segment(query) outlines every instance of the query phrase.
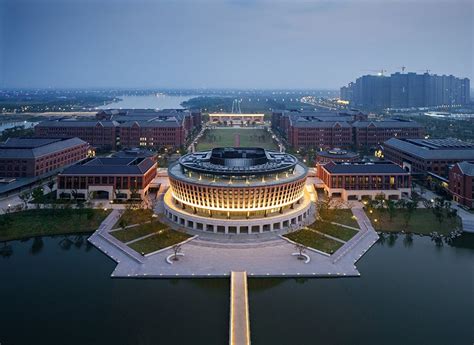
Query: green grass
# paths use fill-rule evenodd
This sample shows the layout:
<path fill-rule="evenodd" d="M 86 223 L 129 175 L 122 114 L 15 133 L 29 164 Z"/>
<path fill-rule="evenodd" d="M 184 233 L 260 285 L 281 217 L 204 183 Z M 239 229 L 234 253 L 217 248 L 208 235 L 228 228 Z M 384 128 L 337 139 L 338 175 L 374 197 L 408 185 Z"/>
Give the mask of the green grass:
<path fill-rule="evenodd" d="M 328 220 L 329 220 L 333 222 L 357 228 L 359 228 L 359 226 L 356 219 L 353 215 L 352 211 L 349 209 L 329 209 L 331 210 L 326 210 Z"/>
<path fill-rule="evenodd" d="M 348 241 L 349 240 L 358 233 L 358 231 L 333 224 L 325 222 L 317 221 L 309 226 L 309 227 L 318 231 L 326 234 L 340 239 L 344 241 Z"/>
<path fill-rule="evenodd" d="M 121 227 L 120 226 L 120 222 L 122 221 L 124 222 L 126 226 L 136 224 L 138 224 L 150 221 L 153 214 L 153 211 L 149 209 L 126 209 L 119 220 L 117 222 L 113 227 L 113 229 Z"/>
<path fill-rule="evenodd" d="M 128 242 L 143 236 L 154 233 L 167 227 L 164 223 L 156 222 L 143 224 L 133 227 L 122 230 L 113 231 L 110 234 L 122 242 Z"/>
<path fill-rule="evenodd" d="M 139 241 L 133 243 L 128 246 L 133 249 L 139 253 L 147 254 L 173 245 L 181 242 L 191 237 L 190 235 L 169 229 L 164 229 L 166 230 L 161 230 L 156 234 Z"/>
<path fill-rule="evenodd" d="M 343 243 L 327 238 L 313 231 L 306 229 L 303 229 L 284 235 L 289 239 L 296 242 L 304 245 L 304 246 L 313 248 L 329 254 L 333 253 L 343 245 Z"/>
<path fill-rule="evenodd" d="M 373 213 L 366 212 L 374 227 L 377 231 L 390 232 L 396 232 L 405 231 L 420 234 L 429 234 L 435 231 L 441 234 L 448 234 L 461 224 L 459 217 L 449 219 L 446 216 L 441 224 L 439 222 L 433 213 L 431 209 L 416 209 L 413 213 L 407 229 L 404 229 L 404 216 L 405 210 L 398 210 L 390 223 L 389 215 L 387 211 L 374 210 Z M 374 222 L 376 218 L 378 222 Z"/>
<path fill-rule="evenodd" d="M 100 224 L 110 212 L 110 210 L 106 211 L 99 209 L 65 209 L 32 209 L 19 212 L 0 215 L 0 241 L 6 241 L 31 237 L 38 236 L 87 232 L 92 232 L 96 230 Z"/>
<path fill-rule="evenodd" d="M 248 146 L 261 147 L 266 149 L 277 150 L 278 148 L 271 136 L 266 130 L 258 128 L 225 128 L 207 129 L 197 145 L 196 149 L 199 151 L 209 150 L 216 147 L 234 147 L 236 134 L 240 135 L 240 146 L 243 147 Z"/>

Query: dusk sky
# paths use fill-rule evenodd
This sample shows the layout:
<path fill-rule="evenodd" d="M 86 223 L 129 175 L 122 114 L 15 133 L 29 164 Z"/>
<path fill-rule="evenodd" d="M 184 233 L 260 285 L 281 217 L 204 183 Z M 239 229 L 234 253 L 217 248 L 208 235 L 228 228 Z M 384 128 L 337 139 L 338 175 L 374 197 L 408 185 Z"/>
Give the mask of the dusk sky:
<path fill-rule="evenodd" d="M 469 0 L 433 1 L 339 1 L 323 2 L 238 0 L 222 1 L 68 0 L 0 0 L 0 87 L 57 87 L 80 88 L 94 87 L 249 88 L 338 88 L 362 74 L 375 73 L 369 70 L 387 69 L 390 74 L 405 65 L 410 72 L 430 69 L 433 73 L 473 78 L 474 2 Z"/>

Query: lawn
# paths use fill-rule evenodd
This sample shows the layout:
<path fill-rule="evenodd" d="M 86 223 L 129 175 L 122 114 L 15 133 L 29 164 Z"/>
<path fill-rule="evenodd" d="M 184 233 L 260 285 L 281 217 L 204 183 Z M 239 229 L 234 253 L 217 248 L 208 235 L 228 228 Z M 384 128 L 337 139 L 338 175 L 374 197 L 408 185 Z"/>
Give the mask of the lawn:
<path fill-rule="evenodd" d="M 284 235 L 289 239 L 304 245 L 304 246 L 313 248 L 329 254 L 333 253 L 343 245 L 343 243 L 330 239 L 312 231 L 307 229 L 303 229 Z"/>
<path fill-rule="evenodd" d="M 439 222 L 433 213 L 431 209 L 418 209 L 413 212 L 412 218 L 409 223 L 408 228 L 404 231 L 420 234 L 429 234 L 435 231 L 441 234 L 448 234 L 460 225 L 460 219 L 457 217 L 449 219 L 450 218 L 445 217 L 442 223 Z M 387 211 L 374 210 L 373 213 L 366 212 L 374 227 L 377 231 L 390 232 L 399 232 L 404 230 L 404 215 L 407 210 L 398 210 L 390 223 L 389 215 Z M 374 222 L 376 218 L 378 222 Z"/>
<path fill-rule="evenodd" d="M 128 246 L 133 249 L 139 253 L 147 254 L 173 245 L 181 242 L 192 236 L 184 233 L 169 229 L 161 230 L 156 234 L 139 241 L 133 243 Z"/>
<path fill-rule="evenodd" d="M 344 241 L 348 241 L 349 240 L 358 233 L 358 231 L 337 225 L 326 222 L 317 221 L 309 226 L 309 227 L 318 231 L 326 234 L 340 239 Z"/>
<path fill-rule="evenodd" d="M 119 220 L 117 222 L 114 226 L 113 229 L 121 227 L 120 226 L 120 222 L 123 221 L 125 225 L 126 226 L 135 224 L 139 224 L 150 221 L 152 219 L 153 211 L 149 209 L 126 209 Z"/>
<path fill-rule="evenodd" d="M 158 231 L 166 228 L 167 226 L 165 224 L 155 221 L 152 223 L 148 223 L 139 225 L 134 227 L 128 228 L 121 230 L 110 232 L 110 234 L 119 240 L 125 243 L 146 235 L 151 234 Z"/>
<path fill-rule="evenodd" d="M 96 230 L 100 224 L 110 212 L 110 210 L 106 211 L 99 209 L 33 209 L 20 212 L 0 215 L 0 241 L 6 241 L 37 236 L 63 234 L 87 232 L 92 232 Z"/>
<path fill-rule="evenodd" d="M 279 149 L 271 137 L 270 133 L 263 129 L 259 128 L 234 128 L 230 127 L 226 128 L 207 129 L 204 134 L 200 139 L 196 148 L 196 150 L 201 151 L 209 150 L 216 147 L 232 147 L 236 146 L 245 147 L 261 147 L 266 149 L 275 150 Z"/>
<path fill-rule="evenodd" d="M 359 226 L 356 219 L 353 215 L 352 211 L 349 209 L 330 209 L 323 212 L 327 213 L 327 217 L 326 217 L 329 221 L 357 228 L 359 228 Z"/>

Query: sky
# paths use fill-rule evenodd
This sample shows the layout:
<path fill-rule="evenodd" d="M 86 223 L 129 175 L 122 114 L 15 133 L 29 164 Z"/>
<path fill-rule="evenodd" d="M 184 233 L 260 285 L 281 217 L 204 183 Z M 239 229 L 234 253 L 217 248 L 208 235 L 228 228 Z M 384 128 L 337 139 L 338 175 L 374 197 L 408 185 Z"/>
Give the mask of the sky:
<path fill-rule="evenodd" d="M 363 74 L 372 74 L 381 69 L 394 73 L 406 65 L 406 71 L 422 72 L 428 68 L 432 73 L 474 78 L 474 1 L 466 0 L 389 0 L 335 0 L 331 1 L 269 0 L 41 0 L 0 0 L 0 87 L 49 88 L 207 88 L 336 89 Z"/>

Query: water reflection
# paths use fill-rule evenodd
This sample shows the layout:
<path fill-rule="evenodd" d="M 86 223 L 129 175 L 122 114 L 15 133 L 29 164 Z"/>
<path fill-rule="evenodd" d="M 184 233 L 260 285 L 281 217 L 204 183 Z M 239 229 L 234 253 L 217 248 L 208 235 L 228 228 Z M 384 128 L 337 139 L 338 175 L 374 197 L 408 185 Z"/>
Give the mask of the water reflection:
<path fill-rule="evenodd" d="M 411 233 L 406 233 L 404 238 L 403 242 L 406 248 L 407 247 L 411 247 L 413 244 L 413 234 Z"/>
<path fill-rule="evenodd" d="M 389 247 L 393 247 L 395 244 L 398 237 L 398 234 L 396 233 L 389 233 L 387 241 L 387 243 Z"/>
<path fill-rule="evenodd" d="M 2 242 L 4 243 L 0 245 L 0 256 L 4 258 L 8 258 L 12 256 L 13 254 L 13 249 L 12 245 L 11 245 L 6 242 Z"/>
<path fill-rule="evenodd" d="M 35 237 L 33 240 L 32 247 L 31 245 L 30 253 L 34 255 L 39 254 L 42 250 L 44 246 L 43 238 L 41 237 Z"/>

